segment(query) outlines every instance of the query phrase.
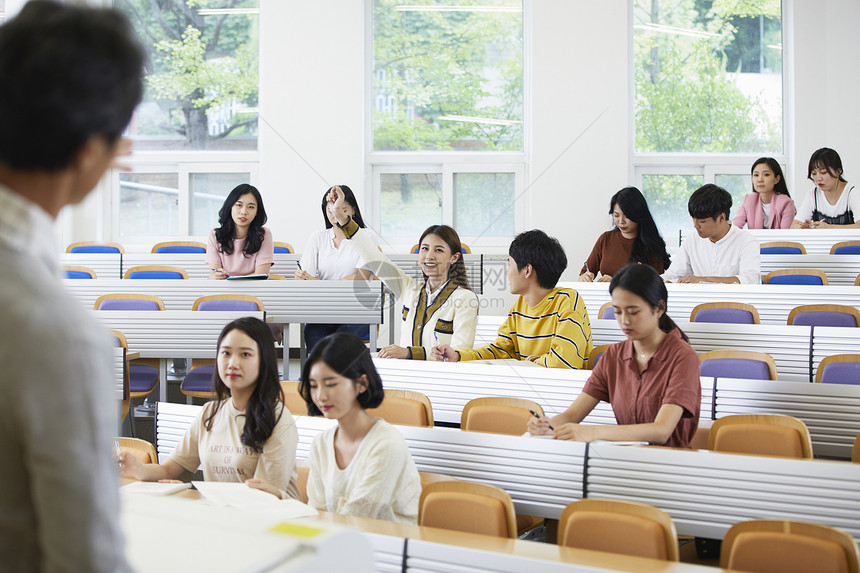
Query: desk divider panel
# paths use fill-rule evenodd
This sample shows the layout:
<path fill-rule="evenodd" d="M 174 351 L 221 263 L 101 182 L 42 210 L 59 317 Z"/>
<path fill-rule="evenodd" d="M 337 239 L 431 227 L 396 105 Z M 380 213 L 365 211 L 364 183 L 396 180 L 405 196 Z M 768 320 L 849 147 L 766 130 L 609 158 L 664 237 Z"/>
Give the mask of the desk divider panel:
<path fill-rule="evenodd" d="M 701 303 L 722 301 L 747 303 L 757 307 L 762 325 L 786 325 L 789 312 L 795 307 L 805 304 L 837 304 L 860 306 L 860 288 L 846 285 L 830 286 L 791 285 L 685 284 L 671 283 L 666 285 L 668 290 L 668 314 L 675 322 L 688 321 L 692 308 Z M 589 315 L 592 320 L 596 317 L 602 304 L 611 300 L 608 290 L 608 283 L 589 283 L 571 282 L 558 285 L 577 290 L 585 301 Z"/>
<path fill-rule="evenodd" d="M 761 255 L 761 274 L 764 275 L 772 271 L 784 269 L 819 269 L 826 273 L 829 285 L 845 285 L 852 286 L 860 270 L 860 255 L 848 255 L 812 254 L 802 255 L 782 254 L 778 255 Z"/>
<path fill-rule="evenodd" d="M 121 277 L 131 268 L 136 266 L 155 265 L 175 266 L 184 269 L 190 279 L 201 280 L 208 280 L 209 274 L 209 267 L 205 260 L 205 253 L 124 253 L 122 257 L 122 266 Z"/>
<path fill-rule="evenodd" d="M 754 519 L 791 519 L 821 523 L 845 530 L 856 538 L 860 538 L 860 464 L 817 460 L 801 460 L 660 448 L 621 447 L 608 444 L 592 443 L 589 448 L 588 469 L 588 497 L 637 501 L 655 506 L 671 514 L 679 534 L 721 539 L 733 523 Z"/>
<path fill-rule="evenodd" d="M 126 383 L 126 349 L 122 347 L 115 347 L 113 354 L 113 369 L 115 384 L 116 399 L 121 401 L 128 398 L 128 387 Z"/>
<path fill-rule="evenodd" d="M 157 402 L 155 424 L 156 422 L 156 448 L 159 462 L 163 462 L 174 450 L 176 446 L 203 407 L 199 405 L 177 404 L 166 402 Z"/>
<path fill-rule="evenodd" d="M 374 557 L 374 570 L 378 573 L 403 573 L 403 568 L 404 554 L 407 544 L 412 542 L 412 540 L 396 536 L 365 532 L 364 536 L 368 538 L 373 549 Z"/>
<path fill-rule="evenodd" d="M 97 280 L 106 279 L 122 279 L 122 265 L 120 253 L 63 253 L 58 256 L 60 266 L 83 266 L 91 268 L 96 274 Z M 73 279 L 79 281 L 85 281 L 88 279 Z"/>
<path fill-rule="evenodd" d="M 802 420 L 810 430 L 815 455 L 850 459 L 853 442 L 860 431 L 860 386 L 841 384 L 813 384 L 798 382 L 747 380 L 721 378 L 717 381 L 716 418 L 737 414 L 781 414 L 793 416 Z"/>
<path fill-rule="evenodd" d="M 814 230 L 794 229 L 757 229 L 748 231 L 761 243 L 779 241 L 789 241 L 803 244 L 808 255 L 820 255 L 829 254 L 834 243 L 850 240 L 860 240 L 860 229 L 818 229 Z"/>

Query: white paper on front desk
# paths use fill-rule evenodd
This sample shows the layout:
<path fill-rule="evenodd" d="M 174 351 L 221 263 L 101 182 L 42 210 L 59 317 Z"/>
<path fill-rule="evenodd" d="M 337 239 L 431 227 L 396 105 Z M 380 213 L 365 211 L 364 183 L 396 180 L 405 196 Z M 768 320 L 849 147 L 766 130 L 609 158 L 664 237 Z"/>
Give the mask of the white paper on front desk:
<path fill-rule="evenodd" d="M 216 505 L 229 506 L 261 512 L 283 519 L 294 519 L 302 517 L 314 517 L 318 515 L 317 511 L 298 500 L 280 500 L 268 493 L 250 487 L 243 483 L 231 482 L 216 482 L 192 481 L 194 486 L 206 500 Z"/>

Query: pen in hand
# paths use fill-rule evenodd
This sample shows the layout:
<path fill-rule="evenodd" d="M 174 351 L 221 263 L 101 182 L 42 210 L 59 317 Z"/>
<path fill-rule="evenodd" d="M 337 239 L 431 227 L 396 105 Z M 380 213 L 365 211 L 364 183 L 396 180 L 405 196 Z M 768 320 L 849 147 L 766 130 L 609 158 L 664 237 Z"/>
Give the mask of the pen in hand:
<path fill-rule="evenodd" d="M 435 330 L 433 334 L 434 338 L 435 346 L 439 347 L 440 345 L 439 346 L 438 336 Z M 448 359 L 443 350 L 442 355 L 442 361 L 447 363 Z"/>
<path fill-rule="evenodd" d="M 541 419 L 541 416 L 539 414 L 532 410 L 529 410 L 529 411 L 535 418 L 540 419 Z M 548 425 L 549 429 L 554 431 L 554 427 L 550 424 Z"/>
<path fill-rule="evenodd" d="M 114 442 L 117 459 L 118 466 L 120 470 L 124 467 L 123 466 L 121 455 L 121 449 L 119 445 L 118 440 L 115 439 Z"/>

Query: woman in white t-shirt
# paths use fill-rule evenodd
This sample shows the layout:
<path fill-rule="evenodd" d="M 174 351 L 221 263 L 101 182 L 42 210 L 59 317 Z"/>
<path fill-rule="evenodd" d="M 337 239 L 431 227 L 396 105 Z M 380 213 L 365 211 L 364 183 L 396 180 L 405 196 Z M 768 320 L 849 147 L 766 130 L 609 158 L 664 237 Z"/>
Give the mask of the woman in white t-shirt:
<path fill-rule="evenodd" d="M 322 206 L 325 229 L 313 233 L 307 243 L 294 276 L 296 280 L 367 280 L 371 278 L 371 272 L 365 268 L 363 261 L 352 243 L 347 240 L 342 229 L 335 224 L 335 217 L 327 200 L 330 189 L 323 195 Z M 363 339 L 367 339 L 369 335 L 368 325 L 356 324 L 306 324 L 304 331 L 306 348 L 311 351 L 318 341 L 327 336 L 336 332 L 349 332 Z M 366 227 L 353 192 L 347 185 L 340 185 L 345 200 L 342 210 L 356 221 L 361 228 Z"/>
<path fill-rule="evenodd" d="M 121 475 L 143 481 L 176 480 L 184 471 L 195 472 L 201 467 L 206 481 L 238 482 L 269 493 L 281 499 L 301 499 L 297 484 L 296 453 L 298 434 L 293 417 L 283 403 L 283 395 L 278 376 L 278 366 L 273 339 L 269 327 L 258 318 L 244 317 L 232 321 L 223 328 L 218 341 L 217 367 L 212 381 L 218 399 L 206 404 L 168 459 L 159 464 L 141 464 L 133 455 L 121 454 Z"/>
<path fill-rule="evenodd" d="M 841 158 L 835 150 L 828 148 L 821 148 L 813 153 L 808 163 L 808 178 L 817 185 L 807 195 L 799 207 L 792 228 L 812 229 L 821 228 L 860 228 L 860 193 L 843 178 L 843 170 Z"/>
<path fill-rule="evenodd" d="M 337 333 L 320 340 L 304 365 L 299 391 L 307 403 L 309 414 L 337 420 L 337 425 L 317 435 L 311 444 L 307 488 L 309 506 L 317 509 L 348 515 L 416 524 L 421 487 L 419 475 L 402 435 L 388 423 L 367 413 L 365 409 L 377 407 L 384 398 L 382 384 L 368 350 L 360 339 L 349 333 Z"/>

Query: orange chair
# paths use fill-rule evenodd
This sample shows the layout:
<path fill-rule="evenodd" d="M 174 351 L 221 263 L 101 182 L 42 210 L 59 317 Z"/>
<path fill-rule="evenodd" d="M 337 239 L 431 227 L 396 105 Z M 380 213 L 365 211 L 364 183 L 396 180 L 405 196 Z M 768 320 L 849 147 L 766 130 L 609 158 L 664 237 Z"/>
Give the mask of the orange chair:
<path fill-rule="evenodd" d="M 119 437 L 115 439 L 121 452 L 125 453 L 129 453 L 142 463 L 157 464 L 158 460 L 157 453 L 155 447 L 149 442 L 141 439 L 128 437 Z"/>
<path fill-rule="evenodd" d="M 460 426 L 462 430 L 512 435 L 521 435 L 526 432 L 529 419 L 533 417 L 529 410 L 533 410 L 543 417 L 544 412 L 541 406 L 533 401 L 525 399 L 504 397 L 485 397 L 472 399 L 465 405 L 461 415 L 461 422 Z"/>
<path fill-rule="evenodd" d="M 736 453 L 806 459 L 814 458 L 811 437 L 808 429 L 802 421 L 792 416 L 764 414 L 726 416 L 713 422 L 709 435 L 708 449 L 719 452 Z"/>
<path fill-rule="evenodd" d="M 297 486 L 299 490 L 303 503 L 308 503 L 307 485 L 309 472 L 309 467 L 306 465 L 297 465 Z"/>
<path fill-rule="evenodd" d="M 558 545 L 670 561 L 679 561 L 679 553 L 676 528 L 670 516 L 658 508 L 637 502 L 595 499 L 583 499 L 567 505 L 559 518 Z"/>
<path fill-rule="evenodd" d="M 427 526 L 513 539 L 517 537 L 516 519 L 512 500 L 504 490 L 494 486 L 466 481 L 453 480 L 431 483 L 422 488 L 419 504 L 418 525 Z"/>
<path fill-rule="evenodd" d="M 785 520 L 753 520 L 735 524 L 729 529 L 722 543 L 721 568 L 758 573 L 796 573 L 813 571 L 817 573 L 858 573 L 860 569 L 860 556 L 856 542 L 852 536 L 836 528 L 818 524 Z"/>
<path fill-rule="evenodd" d="M 855 440 L 852 449 L 852 457 L 851 459 L 853 463 L 860 463 L 860 435 L 859 433 Z"/>
<path fill-rule="evenodd" d="M 392 424 L 409 426 L 430 427 L 434 426 L 432 406 L 428 397 L 422 393 L 413 391 L 394 389 L 384 389 L 384 398 L 382 403 L 376 408 L 366 410 L 368 414 L 381 418 Z"/>

